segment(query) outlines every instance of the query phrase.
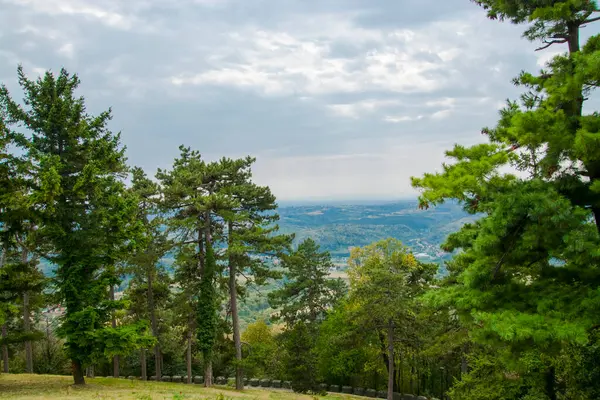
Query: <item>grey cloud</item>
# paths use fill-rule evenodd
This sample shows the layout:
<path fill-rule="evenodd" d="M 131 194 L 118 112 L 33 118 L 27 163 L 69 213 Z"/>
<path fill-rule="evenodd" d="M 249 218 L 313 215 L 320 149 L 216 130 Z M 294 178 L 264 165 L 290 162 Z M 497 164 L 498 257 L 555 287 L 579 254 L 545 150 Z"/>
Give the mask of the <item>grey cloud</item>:
<path fill-rule="evenodd" d="M 112 106 L 114 111 L 113 130 L 121 130 L 131 163 L 152 171 L 158 166 L 167 167 L 177 154 L 179 144 L 189 145 L 209 156 L 252 154 L 264 159 L 259 178 L 272 184 L 285 197 L 286 180 L 311 185 L 298 169 L 299 161 L 282 162 L 286 158 L 320 157 L 353 153 L 386 154 L 397 169 L 404 163 L 431 171 L 439 165 L 439 157 L 422 163 L 410 158 L 426 155 L 428 145 L 441 155 L 442 148 L 455 142 L 480 141 L 479 128 L 496 122 L 498 102 L 519 95 L 509 80 L 522 69 L 537 70 L 534 46 L 519 39 L 521 28 L 487 21 L 479 8 L 467 0 L 340 0 L 318 1 L 292 0 L 226 0 L 222 1 L 168 0 L 77 0 L 82 3 L 108 7 L 131 22 L 118 27 L 98 18 L 43 13 L 10 0 L 0 0 L 2 33 L 0 37 L 0 80 L 14 90 L 16 83 L 16 62 L 22 62 L 28 71 L 38 68 L 58 70 L 62 66 L 81 75 L 82 90 L 93 113 Z M 416 74 L 437 83 L 432 89 L 400 90 L 398 82 L 384 81 L 372 86 L 360 80 L 366 68 L 365 55 L 373 50 L 411 52 L 405 64 L 395 60 L 385 64 L 389 70 L 411 68 L 411 62 L 435 65 L 440 68 Z M 251 83 L 236 86 L 230 80 L 173 86 L 172 77 L 232 69 L 247 71 L 252 62 L 258 63 L 257 76 L 245 76 Z M 307 90 L 312 85 L 336 78 L 338 61 L 350 78 L 356 79 L 357 90 L 337 90 L 333 83 L 328 90 Z M 421 30 L 428 35 L 402 41 L 388 37 L 393 30 Z M 265 93 L 264 84 L 276 84 L 285 66 L 289 89 Z M 447 21 L 467 27 L 464 39 L 443 37 L 456 28 L 442 25 Z M 344 181 L 345 165 L 342 161 L 334 172 L 323 172 L 332 178 Z M 356 107 L 356 118 L 336 113 L 335 106 Z M 290 176 L 268 179 L 274 165 Z M 270 40 L 277 33 L 282 43 L 255 44 L 257 40 Z M 442 52 L 451 50 L 461 54 L 443 61 Z M 401 144 L 416 145 L 421 153 L 401 148 Z M 367 156 L 363 173 L 378 173 L 370 170 Z M 387 153 L 391 147 L 399 149 L 396 157 Z M 72 45 L 72 58 L 65 50 L 64 45 Z M 318 46 L 301 53 L 308 44 Z M 264 36 L 247 37 L 263 30 Z M 408 182 L 396 191 L 407 191 Z M 327 165 L 338 162 L 328 158 Z M 265 79 L 255 84 L 251 79 Z"/>
<path fill-rule="evenodd" d="M 368 11 L 356 19 L 360 24 L 371 27 L 407 27 L 427 23 L 433 20 L 445 19 L 460 16 L 467 12 L 476 11 L 478 7 L 468 0 L 448 0 L 444 1 L 436 0 L 405 0 L 401 1 L 387 0 L 370 0 L 362 1 L 358 0 L 354 2 L 361 5 Z"/>

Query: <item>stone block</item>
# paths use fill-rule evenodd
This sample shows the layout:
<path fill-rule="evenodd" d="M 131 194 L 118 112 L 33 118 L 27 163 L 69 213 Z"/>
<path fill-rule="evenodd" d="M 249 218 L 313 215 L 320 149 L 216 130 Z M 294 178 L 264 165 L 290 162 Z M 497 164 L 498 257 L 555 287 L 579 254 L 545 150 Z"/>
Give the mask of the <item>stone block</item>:
<path fill-rule="evenodd" d="M 156 381 L 156 376 L 152 376 L 148 377 L 148 380 L 151 381 Z"/>
<path fill-rule="evenodd" d="M 365 389 L 360 387 L 356 388 L 353 388 L 353 392 L 352 393 L 357 396 L 365 396 Z"/>
<path fill-rule="evenodd" d="M 243 381 L 243 383 L 245 386 L 249 385 L 249 380 L 248 378 L 244 378 Z"/>
<path fill-rule="evenodd" d="M 340 393 L 341 390 L 339 385 L 330 385 L 329 390 L 330 392 L 335 393 Z"/>
<path fill-rule="evenodd" d="M 377 397 L 382 399 L 386 399 L 387 397 L 387 392 L 385 391 L 378 391 L 377 393 Z"/>
<path fill-rule="evenodd" d="M 426 400 L 428 399 L 424 396 L 419 396 L 415 399 L 418 400 Z"/>
<path fill-rule="evenodd" d="M 182 376 L 173 376 L 171 381 L 174 382 L 181 383 L 182 381 Z"/>
<path fill-rule="evenodd" d="M 377 396 L 377 391 L 373 389 L 366 389 L 365 394 L 368 397 L 372 398 L 376 398 Z"/>
<path fill-rule="evenodd" d="M 417 398 L 417 397 L 411 394 L 404 394 L 402 398 L 402 400 L 416 400 Z M 425 400 L 427 400 L 426 398 Z"/>
<path fill-rule="evenodd" d="M 193 381 L 194 384 L 202 384 L 204 383 L 204 379 L 203 376 L 194 376 Z"/>
<path fill-rule="evenodd" d="M 127 379 L 132 380 L 137 380 L 138 378 L 134 376 L 128 376 Z"/>
<path fill-rule="evenodd" d="M 253 379 L 250 379 L 250 384 L 252 387 L 256 387 L 260 386 L 260 382 L 259 379 L 255 378 L 251 378 Z"/>
<path fill-rule="evenodd" d="M 282 386 L 282 381 L 280 380 L 273 380 L 271 384 L 273 388 L 281 388 Z"/>
<path fill-rule="evenodd" d="M 270 387 L 271 383 L 271 380 L 269 379 L 261 379 L 260 382 L 260 386 L 265 388 Z"/>
<path fill-rule="evenodd" d="M 347 394 L 352 394 L 353 392 L 353 390 L 351 386 L 342 386 L 342 393 Z"/>
<path fill-rule="evenodd" d="M 171 382 L 172 380 L 171 376 L 162 376 L 161 381 L 164 382 Z"/>
<path fill-rule="evenodd" d="M 327 384 L 323 383 L 319 385 L 319 389 L 321 389 L 323 391 L 327 392 L 329 390 L 329 386 Z"/>
<path fill-rule="evenodd" d="M 282 387 L 285 389 L 290 389 L 292 388 L 292 384 L 291 381 L 285 381 L 282 383 Z"/>

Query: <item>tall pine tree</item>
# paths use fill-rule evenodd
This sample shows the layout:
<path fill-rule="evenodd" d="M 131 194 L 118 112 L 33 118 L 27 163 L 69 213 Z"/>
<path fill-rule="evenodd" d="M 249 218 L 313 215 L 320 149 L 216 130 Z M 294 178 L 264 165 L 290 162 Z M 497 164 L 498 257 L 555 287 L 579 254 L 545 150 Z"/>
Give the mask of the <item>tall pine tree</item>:
<path fill-rule="evenodd" d="M 147 344 L 144 325 L 121 326 L 114 328 L 106 326 L 112 312 L 124 306 L 121 302 L 108 300 L 108 288 L 119 283 L 113 268 L 134 245 L 139 226 L 136 217 L 135 198 L 127 194 L 123 181 L 127 169 L 119 135 L 115 135 L 106 128 L 111 117 L 110 110 L 94 117 L 86 113 L 84 98 L 74 96 L 81 80 L 63 69 L 56 76 L 49 71 L 35 80 L 28 79 L 20 66 L 18 72 L 19 83 L 24 92 L 23 106 L 13 100 L 5 86 L 0 89 L 0 103 L 8 124 L 27 131 L 25 151 L 35 166 L 33 195 L 40 210 L 40 227 L 38 233 L 51 247 L 49 257 L 56 266 L 54 283 L 65 309 L 60 332 L 66 339 L 66 350 L 72 361 L 74 384 L 84 384 L 84 367 L 103 357 L 126 353 L 133 348 Z"/>
<path fill-rule="evenodd" d="M 573 348 L 583 349 L 594 344 L 600 313 L 597 288 L 600 283 L 599 233 L 600 227 L 600 118 L 597 112 L 584 114 L 585 105 L 591 93 L 599 84 L 600 35 L 593 36 L 580 46 L 580 29 L 599 20 L 597 2 L 588 0 L 540 1 L 506 0 L 477 0 L 491 18 L 529 24 L 525 38 L 543 42 L 539 49 L 566 44 L 566 52 L 555 57 L 537 74 L 522 72 L 514 82 L 526 90 L 519 101 L 509 102 L 495 128 L 482 130 L 490 139 L 488 143 L 468 148 L 458 145 L 446 154 L 456 161 L 444 167 L 443 172 L 413 179 L 413 186 L 422 189 L 421 206 L 426 207 L 449 200 L 459 200 L 469 212 L 485 215 L 478 223 L 469 224 L 449 238 L 446 246 L 448 250 L 461 250 L 452 263 L 450 284 L 431 297 L 436 303 L 456 310 L 477 344 L 486 346 L 489 350 L 473 362 L 473 369 L 455 390 L 453 398 L 525 398 L 556 399 L 567 394 L 573 387 L 560 371 L 566 350 Z M 519 176 L 505 172 L 507 166 L 520 171 Z"/>

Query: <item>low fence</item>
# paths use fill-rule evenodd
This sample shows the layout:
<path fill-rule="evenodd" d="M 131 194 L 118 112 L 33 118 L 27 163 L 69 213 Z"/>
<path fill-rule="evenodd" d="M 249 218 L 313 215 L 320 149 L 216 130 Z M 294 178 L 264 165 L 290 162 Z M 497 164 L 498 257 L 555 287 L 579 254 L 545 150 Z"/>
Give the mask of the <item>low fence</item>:
<path fill-rule="evenodd" d="M 334 385 L 321 384 L 320 387 L 323 391 L 334 393 L 340 393 L 371 398 L 387 399 L 387 391 L 379 391 L 372 389 L 368 389 L 357 387 Z M 288 381 L 274 380 L 268 379 L 244 378 L 244 386 L 259 388 L 285 389 L 292 390 L 292 382 Z M 394 393 L 394 400 L 428 400 L 428 397 L 406 394 Z M 158 381 L 166 382 L 187 383 L 187 376 L 162 376 Z M 217 377 L 214 381 L 216 385 L 224 385 L 235 386 L 235 378 Z M 192 380 L 193 384 L 204 384 L 204 380 L 203 376 L 194 376 Z M 141 377 L 128 376 L 127 378 L 121 377 L 121 379 L 140 380 Z M 147 377 L 149 381 L 157 381 L 156 376 Z M 437 400 L 433 398 L 429 400 Z"/>

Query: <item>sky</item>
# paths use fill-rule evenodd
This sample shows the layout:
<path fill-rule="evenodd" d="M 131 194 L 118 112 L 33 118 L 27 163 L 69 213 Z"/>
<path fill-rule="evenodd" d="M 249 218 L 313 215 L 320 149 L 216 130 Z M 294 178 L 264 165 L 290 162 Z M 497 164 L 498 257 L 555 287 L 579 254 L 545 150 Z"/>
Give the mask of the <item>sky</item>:
<path fill-rule="evenodd" d="M 522 70 L 537 71 L 549 58 L 565 49 L 558 47 L 535 53 L 537 45 L 520 38 L 524 27 L 487 20 L 482 9 L 467 0 L 0 0 L 0 80 L 20 99 L 15 73 L 19 62 L 32 78 L 48 69 L 57 72 L 62 66 L 82 79 L 80 94 L 85 96 L 89 112 L 96 114 L 112 106 L 111 130 L 120 131 L 130 164 L 142 167 L 152 176 L 158 168 L 169 168 L 181 144 L 199 150 L 206 159 L 252 155 L 257 158 L 253 170 L 256 183 L 269 186 L 281 201 L 308 200 L 396 199 L 416 196 L 409 177 L 439 170 L 446 151 L 456 143 L 468 145 L 483 141 L 480 128 L 494 125 L 507 98 L 515 99 L 519 93 L 510 80 Z"/>

